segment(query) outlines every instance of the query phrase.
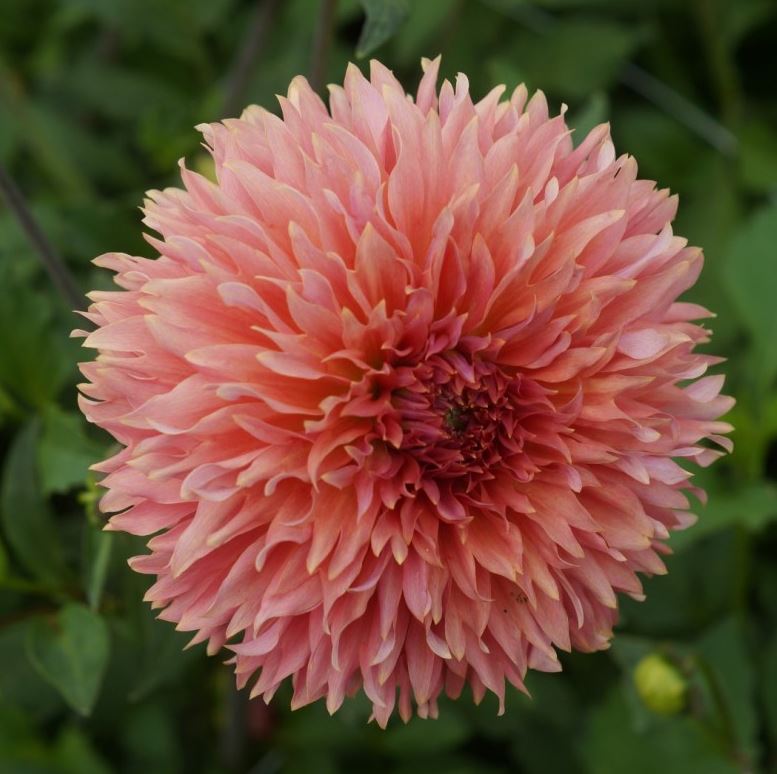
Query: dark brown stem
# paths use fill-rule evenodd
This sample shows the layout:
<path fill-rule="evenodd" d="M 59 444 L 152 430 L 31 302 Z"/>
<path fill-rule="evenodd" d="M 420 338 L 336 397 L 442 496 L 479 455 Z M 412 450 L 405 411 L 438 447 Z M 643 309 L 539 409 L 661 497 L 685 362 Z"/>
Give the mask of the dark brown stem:
<path fill-rule="evenodd" d="M 314 36 L 309 75 L 310 84 L 315 91 L 320 91 L 324 84 L 324 80 L 326 76 L 328 57 L 332 39 L 337 0 L 319 0 L 319 9 Z"/>
<path fill-rule="evenodd" d="M 0 164 L 0 192 L 41 261 L 52 281 L 71 310 L 81 309 L 84 304 L 84 297 L 61 257 L 46 236 L 27 204 L 21 191 L 4 167 Z"/>
<path fill-rule="evenodd" d="M 248 699 L 247 692 L 238 690 L 230 675 L 228 691 L 225 700 L 224 725 L 222 726 L 219 743 L 221 760 L 226 770 L 231 772 L 244 771 L 242 765 L 245 749 L 246 719 L 247 703 Z"/>
<path fill-rule="evenodd" d="M 24 608 L 5 615 L 0 618 L 0 630 L 4 629 L 18 623 L 40 616 L 51 616 L 55 614 L 59 608 L 53 605 L 45 605 L 35 606 L 31 605 Z"/>
<path fill-rule="evenodd" d="M 253 19 L 246 32 L 244 40 L 226 83 L 225 88 L 225 95 L 222 107 L 222 115 L 226 117 L 234 116 L 242 107 L 245 93 L 252 71 L 263 50 L 267 35 L 272 25 L 275 14 L 280 4 L 279 0 L 263 0 L 256 7 Z"/>

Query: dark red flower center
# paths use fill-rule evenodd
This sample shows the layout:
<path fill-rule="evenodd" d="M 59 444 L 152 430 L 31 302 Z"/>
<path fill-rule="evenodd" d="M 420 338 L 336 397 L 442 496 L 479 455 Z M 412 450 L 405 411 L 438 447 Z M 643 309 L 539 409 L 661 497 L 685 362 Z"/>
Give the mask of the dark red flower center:
<path fill-rule="evenodd" d="M 505 375 L 495 364 L 485 360 L 464 359 L 457 353 L 446 353 L 434 356 L 416 367 L 414 383 L 402 389 L 395 398 L 394 405 L 399 409 L 403 435 L 402 450 L 416 458 L 427 473 L 446 478 L 467 474 L 490 477 L 489 470 L 522 451 L 523 436 L 516 431 L 521 413 L 521 381 L 519 377 Z"/>

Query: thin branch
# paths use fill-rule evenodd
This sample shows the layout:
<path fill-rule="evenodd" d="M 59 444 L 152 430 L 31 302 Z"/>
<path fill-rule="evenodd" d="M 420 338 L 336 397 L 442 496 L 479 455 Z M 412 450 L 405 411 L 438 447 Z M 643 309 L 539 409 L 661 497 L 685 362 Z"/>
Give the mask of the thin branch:
<path fill-rule="evenodd" d="M 639 66 L 629 62 L 620 74 L 619 81 L 634 92 L 651 102 L 721 153 L 728 156 L 735 155 L 738 149 L 738 141 L 736 136 L 718 120 L 700 108 L 680 93 Z M 481 0 L 485 4 L 513 19 L 535 34 L 544 35 L 550 32 L 557 23 L 556 16 L 531 4 L 510 2 L 510 0 Z"/>
<path fill-rule="evenodd" d="M 331 45 L 333 34 L 337 0 L 319 0 L 319 9 L 314 36 L 309 75 L 310 84 L 315 91 L 319 91 L 323 86 L 326 75 L 329 52 Z"/>
<path fill-rule="evenodd" d="M 75 310 L 84 307 L 84 297 L 61 257 L 46 236 L 26 202 L 22 193 L 5 168 L 0 163 L 0 191 L 9 209 L 16 219 L 42 263 L 52 281 L 70 309 Z"/>
<path fill-rule="evenodd" d="M 620 78 L 622 83 L 659 107 L 724 155 L 731 156 L 737 152 L 738 141 L 735 135 L 721 123 L 701 109 L 681 94 L 638 66 L 629 63 L 624 69 Z"/>
<path fill-rule="evenodd" d="M 249 80 L 255 65 L 263 50 L 267 36 L 272 25 L 277 10 L 280 4 L 280 0 L 264 0 L 256 6 L 252 22 L 248 28 L 238 55 L 227 79 L 224 100 L 222 106 L 222 115 L 227 117 L 235 115 L 242 107 Z"/>
<path fill-rule="evenodd" d="M 226 770 L 231 772 L 244 771 L 242 764 L 245 750 L 246 722 L 248 696 L 246 691 L 238 690 L 231 675 L 228 677 L 229 685 L 225 699 L 224 716 L 224 722 L 219 737 L 220 759 Z"/>

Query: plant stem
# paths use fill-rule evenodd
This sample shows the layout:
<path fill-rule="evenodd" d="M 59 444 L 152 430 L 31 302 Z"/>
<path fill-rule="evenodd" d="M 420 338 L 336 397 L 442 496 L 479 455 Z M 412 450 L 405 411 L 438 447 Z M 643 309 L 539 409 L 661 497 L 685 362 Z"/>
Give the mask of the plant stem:
<path fill-rule="evenodd" d="M 229 772 L 242 770 L 241 765 L 245 750 L 247 693 L 238 689 L 230 675 L 228 679 L 229 684 L 225 700 L 225 717 L 219 740 L 221 761 Z"/>
<path fill-rule="evenodd" d="M 741 89 L 735 64 L 732 57 L 732 52 L 723 28 L 725 21 L 720 17 L 723 6 L 719 6 L 711 0 L 695 0 L 694 9 L 698 20 L 707 59 L 709 72 L 715 88 L 722 116 L 728 126 L 736 127 L 739 123 L 742 113 Z"/>
<path fill-rule="evenodd" d="M 252 22 L 248 28 L 238 55 L 227 79 L 224 90 L 225 94 L 221 112 L 224 117 L 234 116 L 241 108 L 247 86 L 255 64 L 263 51 L 265 42 L 279 4 L 279 0 L 265 0 L 257 5 Z"/>
<path fill-rule="evenodd" d="M 619 81 L 633 91 L 654 104 L 724 155 L 733 157 L 738 149 L 738 139 L 730 130 L 714 117 L 707 113 L 676 90 L 639 66 L 628 62 L 620 73 Z M 481 0 L 484 4 L 508 16 L 539 36 L 547 35 L 558 22 L 554 15 L 529 3 L 509 3 L 504 0 Z"/>
<path fill-rule="evenodd" d="M 42 263 L 52 281 L 70 309 L 78 309 L 84 306 L 84 297 L 61 257 L 46 236 L 29 207 L 21 191 L 4 167 L 0 163 L 0 191 L 9 209 L 18 222 Z"/>
<path fill-rule="evenodd" d="M 635 92 L 655 104 L 713 147 L 726 156 L 732 156 L 737 152 L 738 141 L 735 135 L 716 119 L 704 111 L 671 87 L 636 65 L 628 64 L 623 70 L 620 80 Z"/>
<path fill-rule="evenodd" d="M 310 84 L 315 91 L 319 91 L 323 87 L 326 74 L 329 51 L 332 39 L 337 0 L 319 0 L 319 9 L 314 36 L 309 77 Z"/>
<path fill-rule="evenodd" d="M 697 720 L 710 732 L 711 738 L 716 739 L 730 759 L 741 763 L 741 753 L 739 749 L 736 728 L 733 716 L 727 703 L 726 698 L 716 674 L 706 659 L 697 656 L 696 665 L 707 684 L 718 721 L 717 727 L 712 725 L 702 716 L 697 716 Z"/>

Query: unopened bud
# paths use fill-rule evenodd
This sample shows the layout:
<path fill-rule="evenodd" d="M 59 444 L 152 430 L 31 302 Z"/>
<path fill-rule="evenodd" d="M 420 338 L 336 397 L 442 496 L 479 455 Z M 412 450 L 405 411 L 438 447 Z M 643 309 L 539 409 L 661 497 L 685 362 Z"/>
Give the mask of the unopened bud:
<path fill-rule="evenodd" d="M 668 715 L 676 714 L 684 709 L 686 700 L 687 683 L 680 670 L 662 656 L 657 654 L 651 654 L 642 658 L 635 668 L 633 677 L 637 692 L 645 706 L 657 714 Z"/>

